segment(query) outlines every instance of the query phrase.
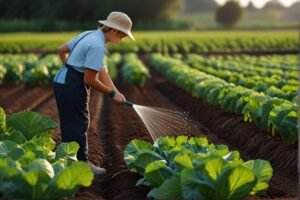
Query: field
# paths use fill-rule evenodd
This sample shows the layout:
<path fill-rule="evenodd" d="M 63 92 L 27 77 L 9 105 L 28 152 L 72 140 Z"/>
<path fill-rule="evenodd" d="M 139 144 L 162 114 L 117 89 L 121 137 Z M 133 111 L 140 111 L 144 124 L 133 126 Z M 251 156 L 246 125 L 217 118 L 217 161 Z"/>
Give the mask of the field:
<path fill-rule="evenodd" d="M 296 53 L 298 48 L 297 43 L 298 35 L 296 31 L 292 30 L 287 30 L 283 31 L 280 30 L 276 31 L 223 31 L 195 32 L 191 31 L 185 32 L 135 32 L 136 42 L 134 45 L 128 38 L 122 44 L 115 46 L 108 46 L 109 52 L 158 52 L 185 53 L 189 52 L 206 53 L 212 53 L 217 52 L 226 53 L 232 53 L 244 51 L 249 53 L 258 51 L 267 52 L 291 52 Z M 78 33 L 73 32 L 69 33 L 14 33 L 0 34 L 0 53 L 26 53 L 30 52 L 42 54 L 49 53 L 55 53 L 58 46 L 75 37 Z"/>
<path fill-rule="evenodd" d="M 161 53 L 165 55 L 151 53 L 158 49 L 153 47 L 148 53 L 142 48 L 135 50 L 132 58 L 125 58 L 125 52 L 114 58 L 110 55 L 107 61 L 108 65 L 114 66 L 118 72 L 115 77 L 115 82 L 120 91 L 125 95 L 127 99 L 139 105 L 157 107 L 180 111 L 186 111 L 190 113 L 190 117 L 198 127 L 190 135 L 207 137 L 209 141 L 215 144 L 226 144 L 230 150 L 237 150 L 243 160 L 250 160 L 261 159 L 269 161 L 273 169 L 273 175 L 268 189 L 264 194 L 246 197 L 246 199 L 296 199 L 298 184 L 297 164 L 298 156 L 296 121 L 297 97 L 297 58 L 295 54 L 290 54 L 296 45 L 292 42 L 287 49 L 274 49 L 281 54 L 270 53 L 276 46 L 275 42 L 268 43 L 261 49 L 253 49 L 255 56 L 249 56 L 250 48 L 245 50 L 243 45 L 234 54 L 228 49 L 224 53 L 224 44 L 221 51 L 217 48 L 200 52 L 196 55 L 192 54 L 192 48 L 185 52 L 177 51 L 172 52 L 172 42 L 178 37 L 182 40 L 182 33 L 175 33 Z M 90 114 L 91 120 L 88 139 L 90 160 L 95 164 L 105 167 L 109 171 L 105 177 L 95 177 L 90 187 L 81 189 L 72 199 L 146 199 L 151 187 L 141 186 L 136 187 L 136 182 L 142 177 L 137 173 L 129 171 L 124 160 L 124 151 L 127 145 L 134 139 L 140 139 L 153 143 L 152 139 L 143 123 L 131 107 L 115 105 L 109 98 L 96 91 L 92 91 L 90 102 Z M 59 121 L 51 84 L 51 77 L 44 82 L 31 80 L 44 80 L 43 77 L 52 76 L 50 66 L 57 70 L 60 65 L 56 58 L 51 56 L 47 58 L 48 51 L 53 52 L 52 48 L 45 48 L 35 49 L 31 52 L 38 51 L 38 56 L 31 61 L 22 59 L 23 54 L 17 55 L 22 58 L 17 58 L 12 55 L 3 54 L 0 58 L 0 64 L 10 70 L 5 59 L 11 57 L 24 67 L 18 79 L 8 79 L 6 74 L 1 78 L 1 66 L 0 73 L 0 105 L 8 115 L 17 112 L 28 109 L 50 117 L 59 125 Z M 264 107 L 269 102 L 276 102 L 270 105 L 269 113 L 285 113 L 283 119 L 274 117 L 269 119 L 271 124 L 264 124 L 262 115 L 255 118 L 258 109 Z M 77 33 L 69 33 L 56 36 L 48 40 L 49 34 L 42 36 L 38 36 L 39 44 L 66 41 Z M 32 70 L 37 62 L 41 63 L 43 59 L 47 60 L 49 72 L 40 76 L 34 76 Z M 239 112 L 236 106 L 237 102 L 232 95 L 232 91 L 240 91 L 235 94 L 240 100 L 244 96 L 253 98 L 251 102 L 244 99 L 243 109 Z M 286 36 L 282 33 L 272 41 L 280 42 L 280 38 L 293 41 L 294 34 L 291 30 Z M 144 41 L 149 37 L 149 41 L 156 40 L 160 33 L 141 33 Z M 60 141 L 59 126 L 53 133 L 52 137 L 58 144 Z M 219 37 L 223 40 L 224 36 L 236 38 L 233 34 L 214 33 L 214 36 Z M 236 33 L 246 41 L 254 35 L 247 33 Z M 19 40 L 11 36 L 2 36 L 0 42 Z M 191 33 L 193 37 L 208 38 L 211 33 L 200 33 L 201 37 L 195 33 Z M 31 40 L 32 34 L 23 34 L 21 41 Z M 129 67 L 146 67 L 147 72 L 141 70 L 137 72 Z M 271 33 L 260 33 L 260 37 L 267 38 Z M 207 87 L 209 91 L 216 91 L 207 97 L 205 93 Z M 225 103 L 222 99 L 229 99 Z M 118 60 L 114 64 L 113 59 Z M 5 48 L 3 52 L 8 53 Z M 12 70 L 12 74 L 17 74 Z"/>

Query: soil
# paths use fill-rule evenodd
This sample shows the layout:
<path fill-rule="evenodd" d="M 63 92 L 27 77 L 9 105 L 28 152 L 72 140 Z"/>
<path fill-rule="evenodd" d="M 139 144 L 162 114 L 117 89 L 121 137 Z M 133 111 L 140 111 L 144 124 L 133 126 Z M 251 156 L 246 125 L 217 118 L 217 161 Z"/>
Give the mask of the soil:
<path fill-rule="evenodd" d="M 191 96 L 162 78 L 154 74 L 151 80 L 149 80 L 143 88 L 127 85 L 120 81 L 117 87 L 123 92 L 127 99 L 137 104 L 190 112 L 190 116 L 197 125 L 198 129 L 193 135 L 206 135 L 210 141 L 217 144 L 227 144 L 230 148 L 240 151 L 241 155 L 245 160 L 252 159 L 266 159 L 270 161 L 274 170 L 274 175 L 270 183 L 270 186 L 266 194 L 260 197 L 252 197 L 246 198 L 251 200 L 262 199 L 296 199 L 297 189 L 297 145 L 287 145 L 281 142 L 279 138 L 274 138 L 269 135 L 252 124 L 243 122 L 241 116 L 234 115 L 223 111 L 202 101 Z M 103 177 L 95 177 L 92 185 L 88 188 L 82 188 L 75 196 L 69 199 L 79 199 L 140 200 L 147 199 L 148 187 L 134 186 L 140 177 L 139 175 L 128 171 L 123 160 L 123 151 L 127 144 L 133 139 L 142 139 L 152 143 L 152 139 L 144 125 L 138 116 L 131 107 L 116 104 L 106 97 L 104 99 L 100 92 L 91 91 L 90 112 L 91 120 L 88 139 L 89 145 L 89 158 L 95 164 L 106 168 L 108 173 Z M 59 126 L 59 121 L 54 97 L 51 86 L 41 86 L 37 87 L 22 85 L 4 85 L 0 87 L 0 106 L 3 107 L 8 114 L 26 109 L 36 111 L 44 115 L 48 115 L 58 123 L 58 128 L 54 131 L 53 136 L 56 142 L 60 143 Z"/>

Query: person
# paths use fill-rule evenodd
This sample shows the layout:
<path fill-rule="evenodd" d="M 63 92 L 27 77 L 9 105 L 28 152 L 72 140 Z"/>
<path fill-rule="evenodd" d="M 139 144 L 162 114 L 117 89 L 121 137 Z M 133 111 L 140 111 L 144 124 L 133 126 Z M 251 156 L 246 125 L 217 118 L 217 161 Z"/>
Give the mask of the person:
<path fill-rule="evenodd" d="M 96 30 L 83 32 L 73 39 L 66 43 L 59 46 L 58 51 L 59 56 L 63 64 L 54 78 L 53 83 L 55 97 L 59 116 L 62 142 L 76 141 L 80 147 L 77 156 L 78 160 L 86 161 L 95 175 L 102 175 L 106 174 L 106 170 L 91 163 L 88 159 L 87 131 L 89 126 L 89 101 L 90 87 L 112 98 L 113 101 L 118 104 L 124 104 L 126 100 L 124 96 L 116 87 L 110 77 L 106 68 L 103 63 L 106 52 L 106 43 L 116 44 L 121 42 L 126 35 L 133 40 L 135 39 L 131 32 L 132 22 L 130 18 L 125 13 L 119 12 L 111 12 L 108 16 L 106 20 L 99 20 L 98 22 L 103 25 Z"/>

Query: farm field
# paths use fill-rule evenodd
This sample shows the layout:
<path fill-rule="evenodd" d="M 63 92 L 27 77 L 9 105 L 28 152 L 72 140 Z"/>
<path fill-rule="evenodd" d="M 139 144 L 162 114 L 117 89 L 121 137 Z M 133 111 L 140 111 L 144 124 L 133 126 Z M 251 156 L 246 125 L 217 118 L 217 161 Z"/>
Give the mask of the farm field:
<path fill-rule="evenodd" d="M 283 55 L 269 54 L 259 57 L 247 55 L 228 56 L 224 55 L 216 56 L 208 56 L 207 51 L 202 54 L 193 55 L 186 52 L 180 55 L 178 51 L 172 51 L 171 45 L 162 51 L 163 55 L 142 51 L 127 55 L 122 53 L 110 55 L 107 59 L 108 66 L 119 72 L 114 77 L 117 86 L 127 99 L 139 105 L 163 108 L 185 112 L 186 110 L 198 129 L 189 134 L 193 136 L 207 137 L 209 141 L 215 144 L 226 144 L 230 150 L 237 150 L 243 160 L 250 160 L 261 159 L 269 161 L 273 169 L 273 176 L 269 183 L 269 187 L 265 194 L 245 197 L 247 200 L 266 199 L 296 199 L 298 186 L 298 176 L 297 171 L 298 153 L 295 109 L 298 110 L 297 99 L 297 59 L 295 54 L 287 54 L 292 48 L 282 51 Z M 89 145 L 89 157 L 93 163 L 102 166 L 109 171 L 105 177 L 95 177 L 91 186 L 87 188 L 82 188 L 72 199 L 118 199 L 122 200 L 137 199 L 146 199 L 150 188 L 145 186 L 136 186 L 136 182 L 141 178 L 138 174 L 128 170 L 124 160 L 124 151 L 127 145 L 134 139 L 144 140 L 153 143 L 152 139 L 142 121 L 131 107 L 115 105 L 109 98 L 96 91 L 91 92 L 90 112 L 91 120 L 88 139 Z M 19 54 L 18 60 L 14 55 L 1 54 L 0 62 L 0 105 L 8 115 L 20 111 L 28 109 L 50 117 L 58 124 L 52 136 L 56 143 L 60 142 L 58 115 L 51 85 L 51 79 L 60 65 L 55 55 L 31 55 L 31 59 L 25 54 Z M 271 125 L 262 120 L 264 115 L 257 114 L 260 107 L 268 108 L 268 113 L 281 113 L 282 118 L 270 117 Z M 7 62 L 12 63 L 11 59 L 19 62 L 23 69 L 18 73 L 14 70 L 9 70 Z M 237 91 L 235 95 L 239 97 L 244 109 L 238 109 L 234 99 L 230 93 L 231 89 Z M 42 69 L 39 74 L 33 70 L 37 66 L 47 67 L 47 73 Z M 204 96 L 206 90 L 216 91 L 209 96 Z M 254 102 L 255 106 L 250 109 L 249 105 Z M 227 103 L 220 100 L 229 98 Z M 250 97 L 255 99 L 248 102 Z M 5 75 L 9 71 L 11 76 Z M 213 88 L 213 84 L 220 87 Z M 148 33 L 143 33 L 148 36 L 152 35 Z M 194 78 L 198 83 L 193 83 Z M 261 84 L 255 85 L 255 81 Z M 225 95 L 220 97 L 219 93 Z"/>
<path fill-rule="evenodd" d="M 208 136 L 209 139 L 215 143 L 226 143 L 232 148 L 240 151 L 245 159 L 259 158 L 272 160 L 272 165 L 275 171 L 268 193 L 268 198 L 273 197 L 285 199 L 287 197 L 296 195 L 297 187 L 296 168 L 297 170 L 297 150 L 295 146 L 290 146 L 282 143 L 267 136 L 252 125 L 243 122 L 242 118 L 231 115 L 212 107 L 206 105 L 202 102 L 196 99 L 192 99 L 183 91 L 179 90 L 163 79 L 157 77 L 154 82 L 149 84 L 143 89 L 135 87 L 122 88 L 128 98 L 134 102 L 146 105 L 166 108 L 171 109 L 190 110 L 194 110 L 191 114 L 194 120 L 199 121 L 200 131 L 196 134 Z M 123 160 L 123 151 L 126 145 L 133 139 L 137 138 L 146 140 L 151 142 L 151 138 L 144 126 L 133 110 L 124 106 L 116 106 L 108 99 L 103 99 L 101 94 L 94 92 L 91 99 L 91 112 L 92 119 L 89 138 L 90 151 L 89 155 L 92 161 L 109 169 L 107 175 L 104 179 L 96 178 L 90 188 L 86 189 L 76 195 L 75 199 L 95 198 L 100 199 L 145 199 L 148 189 L 144 187 L 135 188 L 135 184 L 138 179 L 138 175 L 127 171 L 126 167 Z M 22 96 L 16 104 L 11 103 L 5 99 L 1 98 L 0 101 L 8 113 L 29 108 L 42 114 L 50 116 L 57 122 L 58 120 L 54 99 L 51 88 L 47 87 L 22 88 L 22 93 L 19 86 L 10 87 L 10 91 L 16 90 L 6 97 L 15 98 L 19 95 Z M 59 141 L 60 137 L 57 130 L 53 136 L 56 141 Z M 40 92 L 48 93 L 49 97 L 40 97 Z M 1 86 L 1 94 L 7 92 L 7 88 Z M 100 122 L 103 125 L 101 130 L 99 126 Z M 114 196 L 116 190 L 121 191 Z M 164 96 L 167 92 L 171 96 Z M 176 102 L 169 99 L 173 99 L 176 97 Z M 216 135 L 212 133 L 221 133 Z M 243 137 L 243 141 L 239 140 Z"/>
<path fill-rule="evenodd" d="M 245 52 L 253 54 L 257 53 L 266 53 L 270 52 L 285 53 L 296 53 L 298 48 L 297 44 L 298 36 L 296 31 L 292 30 L 286 30 L 282 31 L 278 30 L 279 31 L 210 31 L 196 32 L 192 31 L 184 32 L 180 31 L 174 32 L 135 32 L 136 41 L 134 45 L 127 39 L 119 45 L 114 46 L 108 45 L 109 52 L 136 52 L 141 53 L 156 52 L 167 53 L 165 52 L 176 53 L 187 53 L 191 52 L 196 53 L 234 53 Z M 79 32 L 73 32 L 69 33 L 18 33 L 0 34 L 0 53 L 26 53 L 31 52 L 40 54 L 51 53 L 55 53 L 58 46 L 76 36 Z"/>

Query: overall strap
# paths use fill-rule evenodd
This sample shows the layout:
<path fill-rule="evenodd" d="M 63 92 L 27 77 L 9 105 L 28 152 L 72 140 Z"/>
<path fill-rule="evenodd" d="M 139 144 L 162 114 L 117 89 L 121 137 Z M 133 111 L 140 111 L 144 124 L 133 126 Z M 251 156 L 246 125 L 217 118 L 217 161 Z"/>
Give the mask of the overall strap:
<path fill-rule="evenodd" d="M 65 64 L 67 64 L 68 61 L 73 51 L 78 43 L 85 37 L 91 33 L 93 33 L 93 31 L 92 31 L 90 32 L 89 32 L 80 38 L 75 44 L 70 52 L 70 53 Z"/>

